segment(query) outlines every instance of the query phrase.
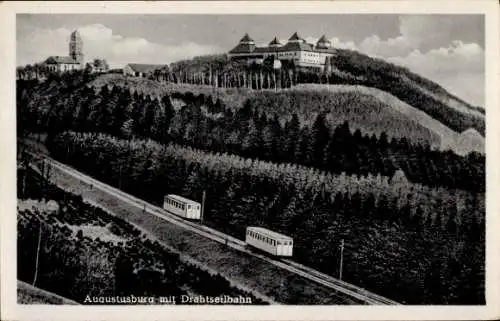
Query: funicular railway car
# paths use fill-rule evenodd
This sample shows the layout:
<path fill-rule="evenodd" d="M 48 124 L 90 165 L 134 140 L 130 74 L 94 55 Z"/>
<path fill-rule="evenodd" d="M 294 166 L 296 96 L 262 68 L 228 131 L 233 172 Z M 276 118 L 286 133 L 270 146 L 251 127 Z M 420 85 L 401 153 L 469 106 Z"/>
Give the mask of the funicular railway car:
<path fill-rule="evenodd" d="M 246 237 L 245 242 L 249 245 L 256 248 L 266 252 L 275 256 L 283 256 L 288 257 L 292 256 L 293 252 L 293 240 L 291 237 L 260 227 L 247 227 L 246 233 Z"/>
<path fill-rule="evenodd" d="M 164 201 L 163 208 L 168 211 L 174 213 L 174 214 L 187 219 L 200 220 L 201 214 L 201 207 L 200 203 L 191 200 L 177 195 L 169 194 L 164 197 Z"/>

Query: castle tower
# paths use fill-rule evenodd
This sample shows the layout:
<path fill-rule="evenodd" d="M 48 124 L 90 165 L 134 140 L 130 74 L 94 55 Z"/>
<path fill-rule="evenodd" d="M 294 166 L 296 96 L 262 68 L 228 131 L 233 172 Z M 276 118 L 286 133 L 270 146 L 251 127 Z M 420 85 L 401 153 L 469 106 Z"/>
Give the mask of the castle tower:
<path fill-rule="evenodd" d="M 329 49 L 331 47 L 331 43 L 324 34 L 317 42 L 316 44 L 316 48 L 319 49 Z"/>
<path fill-rule="evenodd" d="M 299 36 L 297 32 L 294 32 L 294 33 L 288 40 L 289 43 L 303 43 L 305 42 L 304 39 L 303 39 Z"/>
<path fill-rule="evenodd" d="M 255 43 L 253 39 L 249 37 L 249 36 L 247 32 L 242 39 L 241 39 L 239 43 L 241 44 L 254 45 L 255 45 Z"/>
<path fill-rule="evenodd" d="M 272 48 L 276 48 L 282 46 L 282 45 L 278 40 L 276 36 L 269 44 L 268 46 Z"/>
<path fill-rule="evenodd" d="M 79 62 L 82 67 L 84 63 L 83 47 L 83 43 L 80 35 L 78 31 L 76 30 L 71 33 L 69 45 L 69 56 L 73 59 Z"/>

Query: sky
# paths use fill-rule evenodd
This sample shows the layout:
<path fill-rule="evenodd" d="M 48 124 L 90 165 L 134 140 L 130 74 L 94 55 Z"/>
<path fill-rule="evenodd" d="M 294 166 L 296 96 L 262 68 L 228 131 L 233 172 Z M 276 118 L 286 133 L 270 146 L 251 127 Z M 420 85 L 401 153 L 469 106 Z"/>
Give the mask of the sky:
<path fill-rule="evenodd" d="M 159 14 L 155 15 L 103 14 L 20 14 L 16 19 L 17 65 L 40 62 L 52 55 L 68 55 L 69 34 L 77 28 L 82 36 L 85 60 L 104 57 L 112 67 L 120 67 L 128 63 L 146 63 L 163 64 L 200 55 L 226 52 L 233 48 L 246 32 L 259 44 L 265 45 L 276 36 L 284 43 L 295 32 L 312 43 L 324 34 L 331 40 L 334 47 L 351 49 L 407 67 L 411 70 L 436 82 L 452 93 L 474 105 L 484 106 L 484 58 L 484 15 L 421 15 L 371 14 L 237 15 L 215 15 Z"/>

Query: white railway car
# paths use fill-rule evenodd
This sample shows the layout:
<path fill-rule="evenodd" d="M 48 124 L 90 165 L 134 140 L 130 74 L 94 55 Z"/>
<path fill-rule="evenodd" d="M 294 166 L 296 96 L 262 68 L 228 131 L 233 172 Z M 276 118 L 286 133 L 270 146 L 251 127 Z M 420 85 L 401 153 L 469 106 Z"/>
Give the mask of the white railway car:
<path fill-rule="evenodd" d="M 163 208 L 168 211 L 187 219 L 200 220 L 201 214 L 201 207 L 200 203 L 191 200 L 177 195 L 169 194 L 164 197 L 164 201 Z"/>
<path fill-rule="evenodd" d="M 259 227 L 247 227 L 245 240 L 247 244 L 254 247 L 271 254 L 277 256 L 292 256 L 293 250 L 293 239 L 290 237 L 267 229 Z"/>

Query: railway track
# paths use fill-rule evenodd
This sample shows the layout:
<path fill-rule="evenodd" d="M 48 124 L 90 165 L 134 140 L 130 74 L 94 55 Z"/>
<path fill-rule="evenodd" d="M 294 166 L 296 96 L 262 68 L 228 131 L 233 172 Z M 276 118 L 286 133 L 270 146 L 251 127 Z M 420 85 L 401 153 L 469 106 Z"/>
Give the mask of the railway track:
<path fill-rule="evenodd" d="M 44 155 L 43 156 L 32 154 L 52 166 L 70 175 L 123 201 L 130 205 L 141 209 L 146 213 L 156 216 L 203 236 L 226 245 L 237 250 L 259 258 L 267 262 L 325 286 L 334 290 L 348 297 L 347 301 L 360 304 L 377 305 L 399 305 L 399 303 L 368 291 L 364 289 L 340 280 L 288 259 L 275 259 L 248 249 L 245 242 L 241 240 L 206 226 L 193 222 L 185 220 L 159 207 L 144 201 L 86 175 L 81 173 L 73 168 Z"/>

